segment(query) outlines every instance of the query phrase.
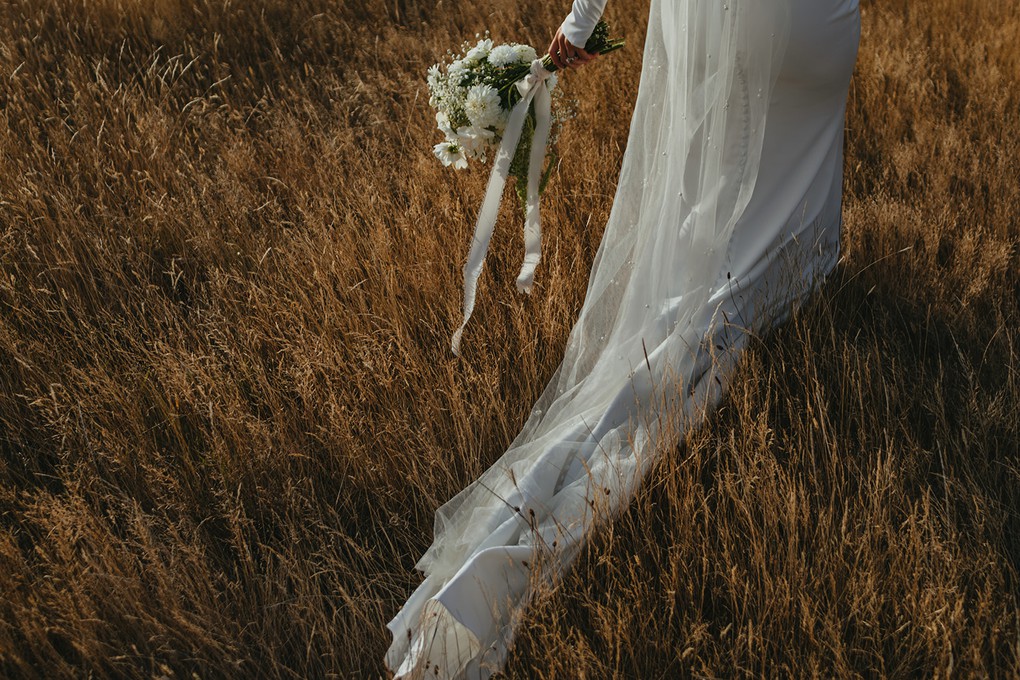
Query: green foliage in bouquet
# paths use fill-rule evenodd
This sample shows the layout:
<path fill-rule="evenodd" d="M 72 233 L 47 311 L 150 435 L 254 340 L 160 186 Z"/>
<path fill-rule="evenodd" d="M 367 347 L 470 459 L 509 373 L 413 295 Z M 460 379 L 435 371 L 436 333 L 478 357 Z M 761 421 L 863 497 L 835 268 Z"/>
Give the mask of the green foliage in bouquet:
<path fill-rule="evenodd" d="M 515 191 L 525 212 L 527 203 L 527 187 L 531 148 L 535 129 L 535 117 L 533 104 L 525 123 L 510 169 L 510 174 L 515 180 Z M 603 55 L 625 47 L 625 38 L 610 38 L 610 28 L 607 22 L 600 20 L 583 48 L 589 53 Z M 527 76 L 530 70 L 530 65 L 521 65 L 505 71 L 501 76 L 506 79 L 498 89 L 503 106 L 509 111 L 522 97 L 515 85 L 519 80 Z M 540 196 L 544 191 L 559 158 L 554 147 L 551 143 L 539 189 Z M 559 69 L 547 54 L 542 57 L 543 68 L 554 73 Z"/>

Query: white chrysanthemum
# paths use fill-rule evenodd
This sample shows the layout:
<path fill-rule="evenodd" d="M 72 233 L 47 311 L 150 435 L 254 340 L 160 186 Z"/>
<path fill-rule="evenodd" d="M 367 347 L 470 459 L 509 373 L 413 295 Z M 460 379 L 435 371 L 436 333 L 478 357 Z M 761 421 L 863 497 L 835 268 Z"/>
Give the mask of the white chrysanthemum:
<path fill-rule="evenodd" d="M 486 58 L 493 48 L 493 43 L 491 39 L 481 39 L 476 46 L 470 49 L 465 57 L 466 60 L 471 61 L 480 61 Z"/>
<path fill-rule="evenodd" d="M 467 168 L 468 162 L 464 148 L 459 143 L 448 141 L 444 141 L 434 146 L 434 155 L 447 167 L 453 166 L 454 170 L 459 170 Z"/>
<path fill-rule="evenodd" d="M 479 84 L 469 88 L 464 107 L 465 111 L 472 125 L 481 128 L 499 125 L 504 115 L 501 107 L 497 90 L 487 84 Z"/>
<path fill-rule="evenodd" d="M 507 45 L 500 45 L 492 49 L 487 58 L 489 63 L 495 67 L 504 67 L 518 62 L 518 55 L 513 46 Z"/>
<path fill-rule="evenodd" d="M 495 137 L 495 133 L 488 129 L 475 126 L 471 126 L 467 128 L 461 128 L 457 133 L 457 139 L 466 152 L 468 156 L 484 161 L 487 153 L 493 144 Z"/>
<path fill-rule="evenodd" d="M 532 46 L 519 44 L 513 46 L 518 61 L 525 63 L 532 63 L 538 56 L 536 51 Z"/>

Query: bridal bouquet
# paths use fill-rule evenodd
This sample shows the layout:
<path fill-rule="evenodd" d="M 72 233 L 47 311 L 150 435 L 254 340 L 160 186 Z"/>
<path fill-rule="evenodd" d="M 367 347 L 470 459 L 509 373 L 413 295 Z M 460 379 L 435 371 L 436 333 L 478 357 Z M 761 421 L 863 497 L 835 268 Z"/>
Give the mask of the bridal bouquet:
<path fill-rule="evenodd" d="M 458 355 L 460 338 L 473 309 L 477 282 L 495 222 L 505 182 L 512 175 L 515 179 L 516 191 L 524 206 L 526 255 L 516 286 L 523 292 L 529 292 L 540 256 L 540 231 L 538 200 L 548 180 L 553 164 L 543 173 L 542 168 L 553 123 L 551 92 L 556 86 L 556 67 L 548 55 L 540 58 L 532 46 L 512 43 L 496 45 L 486 36 L 473 46 L 465 42 L 459 55 L 451 54 L 447 63 L 433 65 L 428 72 L 430 104 L 436 111 L 436 124 L 446 139 L 433 147 L 434 155 L 446 166 L 459 170 L 467 168 L 470 160 L 485 162 L 492 156 L 494 162 L 487 193 L 480 212 L 472 246 L 465 269 L 464 321 L 453 337 L 452 350 Z M 608 25 L 600 20 L 585 46 L 586 52 L 605 54 L 624 47 L 624 40 L 610 38 Z"/>
<path fill-rule="evenodd" d="M 434 155 L 446 166 L 459 170 L 467 168 L 469 159 L 484 162 L 499 149 L 512 110 L 524 95 L 517 85 L 528 77 L 538 56 L 537 51 L 529 45 L 512 43 L 496 45 L 487 36 L 472 46 L 465 42 L 459 55 L 450 54 L 450 63 L 435 64 L 428 71 L 429 103 L 436 111 L 436 124 L 446 139 L 433 147 Z M 529 113 L 522 136 L 515 151 L 513 175 L 521 181 L 526 181 L 527 157 L 535 131 L 535 115 L 532 107 Z M 624 39 L 611 39 L 607 22 L 599 21 L 585 47 L 586 52 L 604 54 L 619 49 L 625 45 Z M 547 54 L 539 61 L 547 73 L 546 86 L 550 92 L 557 86 L 556 67 Z"/>
<path fill-rule="evenodd" d="M 509 44 L 494 46 L 491 39 L 485 38 L 472 47 L 465 45 L 465 52 L 443 69 L 438 63 L 428 70 L 428 82 L 430 93 L 430 105 L 437 109 L 436 120 L 439 129 L 445 136 L 445 140 L 434 147 L 434 153 L 444 165 L 458 170 L 467 168 L 469 159 L 485 162 L 488 155 L 497 149 L 514 103 L 512 85 L 528 74 L 531 63 L 538 57 L 535 49 L 529 45 Z M 547 87 L 552 91 L 556 82 L 554 74 L 547 82 Z"/>

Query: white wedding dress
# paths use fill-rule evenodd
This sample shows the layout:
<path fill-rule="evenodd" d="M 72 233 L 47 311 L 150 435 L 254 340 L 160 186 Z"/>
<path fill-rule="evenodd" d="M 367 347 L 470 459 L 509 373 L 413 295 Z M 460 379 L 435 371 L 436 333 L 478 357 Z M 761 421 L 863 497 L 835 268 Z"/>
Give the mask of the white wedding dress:
<path fill-rule="evenodd" d="M 748 337 L 781 321 L 835 266 L 839 250 L 844 112 L 860 34 L 857 0 L 652 0 L 640 87 L 614 204 L 590 278 L 586 299 L 567 344 L 564 360 L 509 450 L 488 471 L 437 511 L 433 544 L 417 565 L 426 578 L 388 625 L 394 639 L 385 661 L 397 677 L 486 678 L 502 667 L 515 628 L 536 584 L 555 580 L 573 561 L 587 533 L 628 504 L 659 451 L 664 451 L 718 402 Z M 562 30 L 571 44 L 585 44 L 607 0 L 576 0 Z"/>

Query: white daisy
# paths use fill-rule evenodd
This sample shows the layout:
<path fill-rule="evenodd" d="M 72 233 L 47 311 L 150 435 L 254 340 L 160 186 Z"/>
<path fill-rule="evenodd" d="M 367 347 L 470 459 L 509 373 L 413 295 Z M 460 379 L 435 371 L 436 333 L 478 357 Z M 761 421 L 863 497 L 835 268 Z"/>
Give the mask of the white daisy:
<path fill-rule="evenodd" d="M 464 148 L 455 142 L 447 141 L 434 145 L 434 155 L 447 167 L 453 166 L 455 170 L 467 169 L 468 163 Z"/>
<path fill-rule="evenodd" d="M 518 61 L 518 54 L 514 47 L 509 45 L 500 45 L 492 49 L 488 56 L 488 62 L 493 66 L 498 68 L 513 64 Z"/>
<path fill-rule="evenodd" d="M 496 89 L 486 84 L 479 84 L 471 87 L 468 92 L 464 107 L 466 113 L 472 125 L 478 127 L 487 127 L 494 126 L 500 123 L 504 115 L 501 107 L 498 93 Z"/>

